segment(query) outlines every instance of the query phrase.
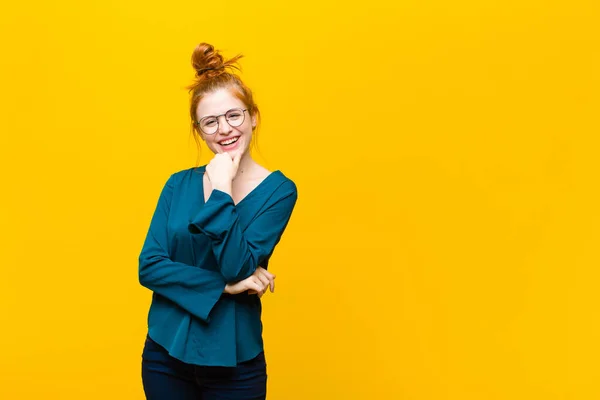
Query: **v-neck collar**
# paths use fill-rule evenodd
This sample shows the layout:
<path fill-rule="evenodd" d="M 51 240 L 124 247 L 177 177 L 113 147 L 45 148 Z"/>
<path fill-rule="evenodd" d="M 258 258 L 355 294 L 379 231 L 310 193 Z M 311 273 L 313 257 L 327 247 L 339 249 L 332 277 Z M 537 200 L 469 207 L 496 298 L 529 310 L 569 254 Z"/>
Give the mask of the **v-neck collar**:
<path fill-rule="evenodd" d="M 276 170 L 271 172 L 255 187 L 238 202 L 234 204 L 237 207 L 247 199 L 253 195 L 263 186 L 271 179 L 276 175 L 281 174 L 280 170 Z M 204 197 L 204 179 L 203 179 L 206 168 L 206 166 L 199 167 L 201 175 L 200 180 L 202 197 L 202 205 L 206 204 L 206 201 Z"/>

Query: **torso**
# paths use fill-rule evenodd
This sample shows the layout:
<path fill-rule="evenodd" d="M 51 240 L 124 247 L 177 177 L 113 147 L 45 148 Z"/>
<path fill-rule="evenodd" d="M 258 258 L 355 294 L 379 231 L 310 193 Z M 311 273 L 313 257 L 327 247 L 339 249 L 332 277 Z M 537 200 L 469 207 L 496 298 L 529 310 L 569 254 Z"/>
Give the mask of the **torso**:
<path fill-rule="evenodd" d="M 232 183 L 232 196 L 233 200 L 236 205 L 258 186 L 271 172 L 265 168 L 257 164 L 252 170 L 239 174 Z M 205 173 L 203 178 L 204 196 L 204 200 L 207 201 L 212 191 L 212 187 Z"/>

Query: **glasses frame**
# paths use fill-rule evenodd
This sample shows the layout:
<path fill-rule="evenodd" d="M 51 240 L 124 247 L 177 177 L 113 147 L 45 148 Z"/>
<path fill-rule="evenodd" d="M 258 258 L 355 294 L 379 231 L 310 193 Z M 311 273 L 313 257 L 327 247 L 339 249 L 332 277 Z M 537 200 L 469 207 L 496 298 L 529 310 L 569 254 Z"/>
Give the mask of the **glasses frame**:
<path fill-rule="evenodd" d="M 212 135 L 216 134 L 219 130 L 220 124 L 220 117 L 223 116 L 225 117 L 225 121 L 232 127 L 238 127 L 242 125 L 245 121 L 245 113 L 249 109 L 233 108 L 227 111 L 223 114 L 217 115 L 213 115 L 205 116 L 195 123 L 203 133 L 207 135 Z M 217 124 L 215 131 L 211 133 L 209 133 L 202 129 L 201 122 L 209 118 L 216 118 Z M 233 111 L 241 111 L 243 116 L 241 122 L 237 125 L 232 125 L 227 118 L 227 114 Z"/>

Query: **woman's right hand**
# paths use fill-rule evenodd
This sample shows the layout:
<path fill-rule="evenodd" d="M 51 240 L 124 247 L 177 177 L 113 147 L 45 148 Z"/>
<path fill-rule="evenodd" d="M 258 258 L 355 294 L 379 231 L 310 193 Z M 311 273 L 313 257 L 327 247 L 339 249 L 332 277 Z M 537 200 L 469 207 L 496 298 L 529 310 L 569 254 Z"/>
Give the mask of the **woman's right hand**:
<path fill-rule="evenodd" d="M 273 293 L 275 288 L 274 283 L 275 276 L 262 267 L 258 267 L 250 277 L 238 282 L 226 285 L 224 292 L 230 294 L 238 294 L 246 291 L 250 294 L 257 294 L 260 298 L 265 293 L 268 287 Z"/>

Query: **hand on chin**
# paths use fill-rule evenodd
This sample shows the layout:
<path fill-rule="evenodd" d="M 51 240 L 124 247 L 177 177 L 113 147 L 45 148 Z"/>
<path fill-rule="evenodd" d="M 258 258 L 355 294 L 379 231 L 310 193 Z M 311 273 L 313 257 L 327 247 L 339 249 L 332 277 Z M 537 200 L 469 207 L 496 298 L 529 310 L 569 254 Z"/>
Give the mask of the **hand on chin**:
<path fill-rule="evenodd" d="M 205 170 L 208 180 L 211 182 L 213 189 L 218 189 L 227 193 L 231 193 L 231 183 L 237 173 L 241 159 L 241 154 L 235 148 L 230 151 L 225 151 L 221 149 L 217 149 L 219 150 L 207 165 Z"/>
<path fill-rule="evenodd" d="M 241 154 L 242 150 L 239 148 L 235 148 L 237 149 L 228 150 L 224 149 L 220 149 L 221 152 L 226 153 L 233 159 L 239 154 L 239 155 L 243 155 Z"/>

